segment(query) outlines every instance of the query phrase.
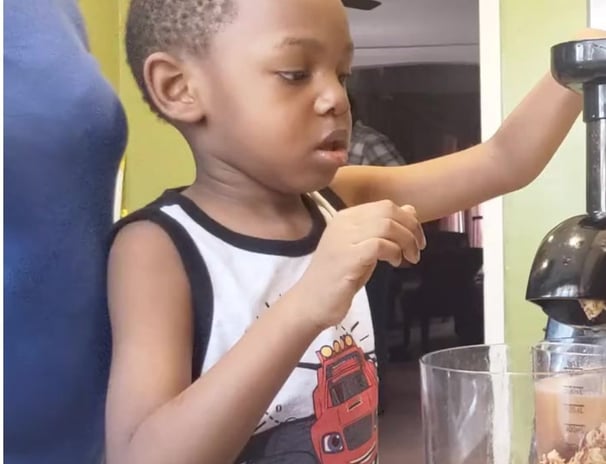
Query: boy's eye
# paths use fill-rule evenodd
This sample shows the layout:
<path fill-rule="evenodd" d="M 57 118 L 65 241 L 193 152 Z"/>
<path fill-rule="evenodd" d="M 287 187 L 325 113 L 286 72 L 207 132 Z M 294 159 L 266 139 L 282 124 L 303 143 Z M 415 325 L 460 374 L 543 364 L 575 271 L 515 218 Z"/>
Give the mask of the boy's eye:
<path fill-rule="evenodd" d="M 299 82 L 303 81 L 309 77 L 309 73 L 306 71 L 282 71 L 278 73 L 282 78 L 290 82 Z"/>

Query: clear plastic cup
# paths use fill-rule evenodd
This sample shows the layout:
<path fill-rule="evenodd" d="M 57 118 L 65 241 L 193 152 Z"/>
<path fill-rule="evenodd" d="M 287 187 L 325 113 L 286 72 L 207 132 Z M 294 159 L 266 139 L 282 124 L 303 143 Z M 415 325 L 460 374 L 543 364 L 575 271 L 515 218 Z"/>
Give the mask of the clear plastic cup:
<path fill-rule="evenodd" d="M 562 371 L 555 370 L 557 363 L 538 364 L 537 349 L 529 346 L 483 345 L 444 350 L 425 355 L 421 360 L 422 404 L 426 464 L 537 464 L 538 455 L 535 445 L 535 391 L 540 382 L 560 376 Z M 537 431 L 537 437 L 545 425 L 545 420 L 539 424 L 542 428 Z"/>
<path fill-rule="evenodd" d="M 535 384 L 535 440 L 538 457 L 556 450 L 563 459 L 571 459 L 579 449 L 579 444 L 588 432 L 606 422 L 606 346 L 599 344 L 548 342 L 543 342 L 533 347 L 533 371 L 543 373 L 548 372 L 553 375 L 540 375 Z"/>

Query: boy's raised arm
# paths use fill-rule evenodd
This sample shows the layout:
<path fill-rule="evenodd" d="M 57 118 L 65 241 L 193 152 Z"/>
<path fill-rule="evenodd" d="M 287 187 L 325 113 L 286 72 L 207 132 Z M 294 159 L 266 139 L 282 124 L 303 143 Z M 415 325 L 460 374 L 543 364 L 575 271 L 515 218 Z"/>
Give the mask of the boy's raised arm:
<path fill-rule="evenodd" d="M 483 143 L 457 153 L 416 164 L 394 168 L 348 167 L 341 169 L 332 184 L 333 189 L 350 205 L 388 198 L 399 204 L 411 204 L 415 206 L 422 222 L 435 219 L 480 203 L 494 197 L 522 188 L 536 178 L 546 166 L 567 134 L 582 109 L 582 96 L 560 85 L 549 74 L 544 76 L 507 118 L 492 138 Z M 582 32 L 578 38 L 606 38 L 606 31 L 588 29 Z"/>

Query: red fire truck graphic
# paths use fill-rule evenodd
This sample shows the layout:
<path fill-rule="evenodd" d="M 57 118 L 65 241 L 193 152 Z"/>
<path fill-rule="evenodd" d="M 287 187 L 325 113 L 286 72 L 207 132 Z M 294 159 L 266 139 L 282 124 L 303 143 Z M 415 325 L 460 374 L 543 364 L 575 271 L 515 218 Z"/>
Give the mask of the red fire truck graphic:
<path fill-rule="evenodd" d="M 313 398 L 316 420 L 311 429 L 311 438 L 320 463 L 325 464 L 377 464 L 378 446 L 377 436 L 378 422 L 378 383 L 375 365 L 355 343 L 351 335 L 346 335 L 334 342 L 332 346 L 324 346 L 317 353 L 321 364 L 317 371 L 318 385 L 314 391 Z"/>

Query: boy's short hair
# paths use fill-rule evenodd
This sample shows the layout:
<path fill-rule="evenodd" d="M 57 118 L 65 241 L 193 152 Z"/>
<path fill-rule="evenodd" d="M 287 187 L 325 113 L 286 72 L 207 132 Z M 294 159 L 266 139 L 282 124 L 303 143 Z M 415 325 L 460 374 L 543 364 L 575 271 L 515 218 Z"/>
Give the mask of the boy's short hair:
<path fill-rule="evenodd" d="M 162 116 L 151 100 L 149 93 L 145 85 L 143 72 L 145 61 L 150 55 L 156 52 L 169 52 L 178 55 L 183 53 L 198 54 L 203 53 L 208 46 L 212 36 L 218 32 L 223 25 L 234 20 L 236 13 L 236 0 L 131 0 L 129 10 L 126 27 L 126 48 L 127 60 L 136 81 L 143 94 L 144 99 L 154 111 Z"/>

